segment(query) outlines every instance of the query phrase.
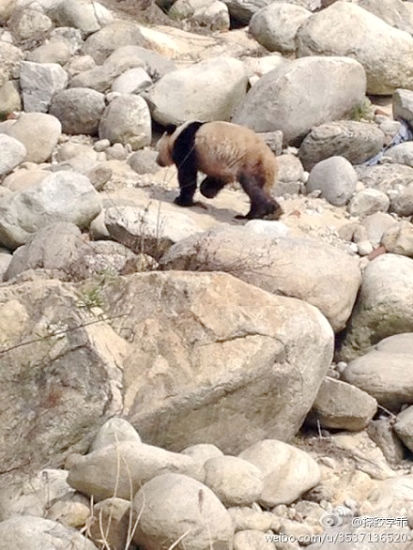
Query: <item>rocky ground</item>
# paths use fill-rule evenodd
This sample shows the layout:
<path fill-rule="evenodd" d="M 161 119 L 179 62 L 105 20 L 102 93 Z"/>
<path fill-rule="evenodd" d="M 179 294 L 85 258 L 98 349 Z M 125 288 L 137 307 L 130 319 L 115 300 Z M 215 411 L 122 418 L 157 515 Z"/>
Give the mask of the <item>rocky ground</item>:
<path fill-rule="evenodd" d="M 0 550 L 104 549 L 109 550 L 319 550 L 413 550 L 413 224 L 413 1 L 396 0 L 271 0 L 159 0 L 159 4 L 141 0 L 0 0 Z M 247 196 L 236 186 L 224 189 L 217 198 L 186 210 L 172 203 L 177 193 L 176 169 L 157 166 L 155 145 L 166 124 L 195 120 L 231 120 L 260 132 L 279 160 L 279 176 L 273 191 L 285 211 L 279 221 L 254 220 L 244 223 L 234 218 L 248 209 Z"/>

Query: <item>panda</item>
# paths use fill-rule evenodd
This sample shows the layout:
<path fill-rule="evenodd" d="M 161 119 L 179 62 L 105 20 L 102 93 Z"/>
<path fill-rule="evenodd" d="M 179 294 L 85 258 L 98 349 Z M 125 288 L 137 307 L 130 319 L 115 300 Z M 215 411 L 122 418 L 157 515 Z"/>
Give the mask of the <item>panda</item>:
<path fill-rule="evenodd" d="M 199 171 L 206 175 L 200 186 L 200 193 L 207 198 L 213 198 L 229 183 L 238 181 L 250 199 L 250 211 L 244 216 L 235 216 L 239 219 L 269 218 L 278 219 L 282 213 L 280 205 L 272 198 L 270 191 L 275 182 L 278 170 L 276 158 L 264 141 L 253 131 L 245 127 L 223 121 L 203 122 L 195 121 L 185 123 L 178 127 L 169 125 L 157 145 L 158 154 L 156 161 L 160 166 L 168 166 L 175 164 L 177 168 L 180 193 L 175 200 L 176 204 L 187 207 L 195 204 L 193 199 L 197 186 L 197 172 Z"/>

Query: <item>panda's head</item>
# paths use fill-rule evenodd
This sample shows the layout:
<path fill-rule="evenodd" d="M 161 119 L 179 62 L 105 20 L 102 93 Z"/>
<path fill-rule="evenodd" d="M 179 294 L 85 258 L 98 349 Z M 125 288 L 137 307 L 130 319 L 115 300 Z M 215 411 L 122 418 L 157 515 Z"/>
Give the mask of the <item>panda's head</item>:
<path fill-rule="evenodd" d="M 173 164 L 173 160 L 172 155 L 174 142 L 176 138 L 175 134 L 177 127 L 173 125 L 168 125 L 164 133 L 159 140 L 157 144 L 157 148 L 158 154 L 156 160 L 157 164 L 162 167 L 169 166 Z"/>

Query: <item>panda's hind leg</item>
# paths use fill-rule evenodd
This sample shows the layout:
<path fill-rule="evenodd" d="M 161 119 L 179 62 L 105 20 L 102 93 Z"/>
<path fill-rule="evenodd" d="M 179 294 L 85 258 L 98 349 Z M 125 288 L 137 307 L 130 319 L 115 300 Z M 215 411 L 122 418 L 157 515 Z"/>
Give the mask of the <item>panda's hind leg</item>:
<path fill-rule="evenodd" d="M 250 210 L 245 216 L 239 215 L 235 217 L 238 219 L 260 219 L 264 218 L 276 220 L 280 217 L 283 211 L 279 203 L 268 194 L 264 189 L 265 182 L 262 177 L 241 175 L 239 181 L 243 189 L 250 199 Z"/>
<path fill-rule="evenodd" d="M 223 180 L 215 178 L 208 176 L 203 179 L 200 186 L 200 190 L 201 194 L 207 198 L 212 198 L 216 197 L 219 192 L 223 189 L 227 182 Z"/>

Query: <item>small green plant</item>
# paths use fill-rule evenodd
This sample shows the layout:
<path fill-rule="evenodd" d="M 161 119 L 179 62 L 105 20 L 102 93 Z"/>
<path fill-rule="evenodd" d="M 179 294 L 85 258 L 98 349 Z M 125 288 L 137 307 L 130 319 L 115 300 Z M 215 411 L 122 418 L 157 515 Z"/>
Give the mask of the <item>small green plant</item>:
<path fill-rule="evenodd" d="M 374 114 L 371 102 L 367 97 L 364 101 L 354 106 L 351 112 L 350 119 L 356 121 L 372 121 L 374 117 Z"/>
<path fill-rule="evenodd" d="M 86 288 L 81 291 L 80 297 L 77 306 L 81 308 L 84 308 L 90 311 L 94 308 L 102 308 L 104 304 L 104 299 L 101 293 L 102 287 L 98 282 L 96 285 L 90 288 Z"/>

